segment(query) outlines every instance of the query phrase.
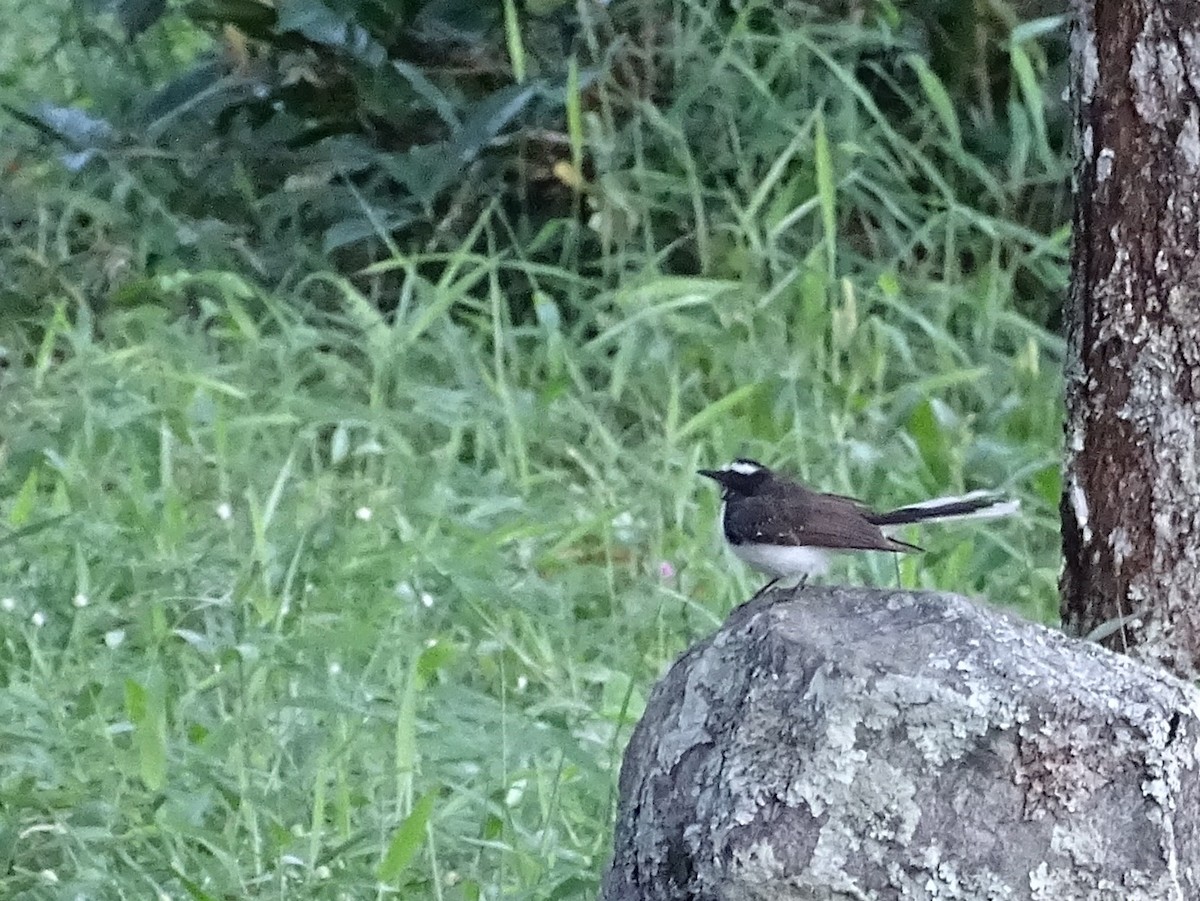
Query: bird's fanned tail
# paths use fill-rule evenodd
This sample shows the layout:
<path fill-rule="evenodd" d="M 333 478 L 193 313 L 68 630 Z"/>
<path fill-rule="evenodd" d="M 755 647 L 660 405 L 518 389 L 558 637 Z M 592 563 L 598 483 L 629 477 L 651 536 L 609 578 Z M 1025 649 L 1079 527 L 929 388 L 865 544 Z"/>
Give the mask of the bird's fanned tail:
<path fill-rule="evenodd" d="M 1011 515 L 1019 509 L 1019 502 L 987 491 L 976 491 L 962 496 L 937 498 L 882 513 L 869 514 L 867 518 L 873 524 L 883 526 L 970 519 L 990 519 Z"/>

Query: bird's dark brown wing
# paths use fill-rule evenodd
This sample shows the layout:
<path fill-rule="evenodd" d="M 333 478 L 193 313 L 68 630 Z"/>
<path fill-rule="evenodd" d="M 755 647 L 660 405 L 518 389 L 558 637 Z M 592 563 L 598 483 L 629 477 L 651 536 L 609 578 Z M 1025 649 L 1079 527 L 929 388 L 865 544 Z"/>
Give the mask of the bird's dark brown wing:
<path fill-rule="evenodd" d="M 889 538 L 879 528 L 868 520 L 869 510 L 856 500 L 839 496 L 807 492 L 791 496 L 770 495 L 744 498 L 727 511 L 725 522 L 726 537 L 733 543 L 758 542 L 789 546 L 803 546 L 834 549 L 901 551 L 920 551 L 919 547 Z"/>

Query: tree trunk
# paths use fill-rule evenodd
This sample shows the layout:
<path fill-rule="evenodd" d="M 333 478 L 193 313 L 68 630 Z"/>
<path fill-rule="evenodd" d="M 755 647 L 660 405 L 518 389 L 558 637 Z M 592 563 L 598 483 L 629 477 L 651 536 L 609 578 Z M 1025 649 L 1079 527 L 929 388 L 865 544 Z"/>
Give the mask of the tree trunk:
<path fill-rule="evenodd" d="M 1062 506 L 1065 565 L 1061 586 L 1063 623 L 1072 633 L 1103 635 L 1107 644 L 1191 677 L 1200 667 L 1200 162 L 1200 0 L 1077 0 L 1073 40 L 1073 78 L 1078 148 L 1071 289 L 1067 310 L 1067 455 Z"/>
<path fill-rule="evenodd" d="M 717 634 L 688 651 L 655 688 L 622 762 L 613 858 L 600 901 L 976 901 L 1192 901 L 1200 897 L 1200 692 L 1162 671 L 950 595 L 843 588 L 770 591 L 735 611 Z"/>

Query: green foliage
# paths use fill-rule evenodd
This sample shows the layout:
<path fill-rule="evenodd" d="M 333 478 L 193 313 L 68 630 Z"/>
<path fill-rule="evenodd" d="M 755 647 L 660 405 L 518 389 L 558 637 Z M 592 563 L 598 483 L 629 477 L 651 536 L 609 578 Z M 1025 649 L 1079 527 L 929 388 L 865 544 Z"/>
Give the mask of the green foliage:
<path fill-rule="evenodd" d="M 857 311 L 853 292 L 818 313 L 777 297 L 760 304 L 733 282 L 648 278 L 594 299 L 591 318 L 567 325 L 548 290 L 535 323 L 514 324 L 494 280 L 498 261 L 460 257 L 458 278 L 493 284 L 483 305 L 447 284 L 410 277 L 411 301 L 386 318 L 344 281 L 332 313 L 301 302 L 315 281 L 284 305 L 225 276 L 158 282 L 160 292 L 189 292 L 197 315 L 181 319 L 154 305 L 50 324 L 38 347 L 13 344 L 1 394 L 8 418 L 1 512 L 11 526 L 0 570 L 4 598 L 0 815 L 21 833 L 0 884 L 5 895 L 122 897 L 113 885 L 215 898 L 363 896 L 381 879 L 408 897 L 592 897 L 604 855 L 618 755 L 654 678 L 687 643 L 710 630 L 759 580 L 719 553 L 713 532 L 718 502 L 693 471 L 741 452 L 792 465 L 820 485 L 899 505 L 935 492 L 995 484 L 1022 496 L 1023 517 L 987 528 L 922 532 L 928 554 L 904 561 L 905 583 L 983 593 L 1042 617 L 1054 615 L 1058 342 L 995 306 L 974 311 L 975 337 L 954 337 L 955 303 L 921 314 L 919 329 L 895 300 Z M 889 560 L 862 560 L 838 575 L 883 585 L 893 582 Z"/>
<path fill-rule="evenodd" d="M 25 143 L 3 151 L 13 179 L 0 207 L 0 413 L 0 687 L 0 897 L 593 898 L 606 853 L 620 751 L 657 675 L 761 581 L 718 550 L 716 496 L 693 472 L 744 453 L 885 506 L 982 486 L 1009 490 L 1024 502 L 1014 521 L 919 534 L 928 553 L 901 561 L 904 584 L 980 593 L 1042 621 L 1055 619 L 1062 342 L 1045 328 L 1066 278 L 1065 179 L 1052 21 L 985 26 L 986 54 L 954 55 L 940 36 L 947 11 L 873 6 L 854 24 L 789 3 L 635 5 L 495 3 L 477 51 L 493 64 L 461 73 L 418 59 L 417 24 L 451 4 L 375 4 L 202 2 L 187 11 L 214 26 L 241 22 L 236 76 L 203 54 L 196 29 L 169 15 L 127 42 L 142 20 L 91 25 L 121 52 L 55 58 L 92 92 L 12 104 Z M 836 578 L 893 584 L 891 559 L 844 560 Z M 456 140 L 476 147 L 467 167 L 438 190 L 434 173 Z M 538 190 L 524 165 L 537 158 L 564 201 L 531 209 Z M 145 73 L 156 86 L 137 102 L 114 101 Z M 565 20 L 575 39 L 551 49 L 544 30 Z"/>
<path fill-rule="evenodd" d="M 389 5 L 372 0 L 328 4 L 320 0 L 291 0 L 273 5 L 254 0 L 192 0 L 182 10 L 191 26 L 213 33 L 214 41 L 185 68 L 88 113 L 47 100 L 7 111 L 63 151 L 62 159 L 95 196 L 121 192 L 124 206 L 164 239 L 145 251 L 145 264 L 204 266 L 225 259 L 230 240 L 247 242 L 262 273 L 277 279 L 299 262 L 310 266 L 324 254 L 358 266 L 367 247 L 427 247 L 458 240 L 482 207 L 498 197 L 533 230 L 571 207 L 573 192 L 550 173 L 555 161 L 565 159 L 565 110 L 597 76 L 590 68 L 581 74 L 570 39 L 565 45 L 559 30 L 574 27 L 556 3 L 540 15 L 502 17 L 502 5 L 428 0 Z M 120 0 L 113 5 L 122 23 L 144 23 L 149 12 L 143 0 Z M 568 69 L 574 66 L 573 93 L 567 94 Z M 305 237 L 314 233 L 323 238 L 315 248 Z"/>
<path fill-rule="evenodd" d="M 345 272 L 377 259 L 456 248 L 471 234 L 478 254 L 503 249 L 523 259 L 598 274 L 605 288 L 646 265 L 669 274 L 738 278 L 768 289 L 820 260 L 823 278 L 897 271 L 921 278 L 987 277 L 997 252 L 1017 255 L 998 262 L 1017 286 L 1023 310 L 1043 324 L 1055 321 L 1066 235 L 1060 231 L 1067 176 L 1062 157 L 1060 19 L 1047 18 L 1023 27 L 980 20 L 976 32 L 993 35 L 978 61 L 924 50 L 945 45 L 936 17 L 928 25 L 882 6 L 855 28 L 796 4 L 613 5 L 611 19 L 597 6 L 413 2 L 384 9 L 372 0 L 327 5 L 319 0 L 194 0 L 185 7 L 189 22 L 221 33 L 182 73 L 158 52 L 155 82 L 121 100 L 88 92 L 88 113 L 50 100 L 9 111 L 63 151 L 74 195 L 88 198 L 83 216 L 63 199 L 38 200 L 60 216 L 70 242 L 111 249 L 123 274 L 234 266 L 259 279 L 291 281 L 330 259 Z M 528 312 L 537 289 L 530 279 L 510 269 L 504 286 L 511 302 Z M 496 216 L 497 240 L 488 246 L 474 226 L 482 215 Z M 956 103 L 946 84 L 984 85 Z M 197 32 L 184 30 L 172 43 L 193 48 Z M 384 279 L 377 290 L 390 296 L 398 286 Z"/>

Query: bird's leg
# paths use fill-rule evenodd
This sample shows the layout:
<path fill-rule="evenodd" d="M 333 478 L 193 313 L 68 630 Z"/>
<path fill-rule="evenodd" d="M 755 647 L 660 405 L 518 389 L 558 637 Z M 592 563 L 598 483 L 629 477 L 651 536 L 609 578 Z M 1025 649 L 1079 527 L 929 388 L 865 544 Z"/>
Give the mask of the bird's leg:
<path fill-rule="evenodd" d="M 895 566 L 897 579 L 897 585 L 898 589 L 903 589 L 901 574 L 899 564 L 899 554 L 894 552 L 893 557 Z"/>
<path fill-rule="evenodd" d="M 810 577 L 810 574 L 804 572 L 799 578 L 791 591 L 793 596 L 799 593 L 805 586 Z"/>
<path fill-rule="evenodd" d="M 751 600 L 755 600 L 766 595 L 779 580 L 777 576 L 760 588 L 754 595 Z"/>

